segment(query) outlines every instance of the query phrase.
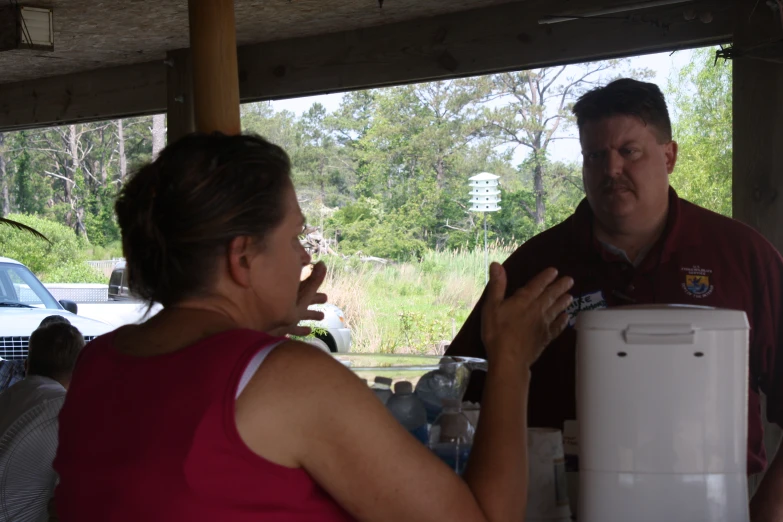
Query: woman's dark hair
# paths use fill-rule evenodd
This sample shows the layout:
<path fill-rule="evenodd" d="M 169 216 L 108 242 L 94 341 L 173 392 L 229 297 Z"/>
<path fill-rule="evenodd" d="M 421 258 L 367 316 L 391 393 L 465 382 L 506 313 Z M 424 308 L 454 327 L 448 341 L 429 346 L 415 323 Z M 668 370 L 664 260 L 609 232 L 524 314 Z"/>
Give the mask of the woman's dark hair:
<path fill-rule="evenodd" d="M 616 115 L 623 115 L 639 117 L 646 125 L 651 125 L 656 131 L 660 142 L 667 142 L 672 140 L 672 127 L 666 102 L 663 94 L 657 85 L 626 78 L 614 81 L 605 86 L 594 89 L 581 96 L 574 106 L 573 111 L 577 119 L 577 124 L 580 131 L 586 122 L 600 120 L 604 118 Z"/>
<path fill-rule="evenodd" d="M 232 239 L 239 236 L 252 236 L 262 243 L 265 236 L 281 222 L 285 211 L 283 193 L 290 184 L 290 161 L 283 149 L 257 136 L 248 135 L 232 136 L 213 134 L 191 134 L 166 147 L 154 161 L 140 169 L 121 190 L 115 207 L 122 236 L 123 251 L 127 261 L 129 287 L 133 294 L 151 303 L 158 302 L 165 307 L 208 291 L 212 286 L 218 258 L 224 253 Z"/>

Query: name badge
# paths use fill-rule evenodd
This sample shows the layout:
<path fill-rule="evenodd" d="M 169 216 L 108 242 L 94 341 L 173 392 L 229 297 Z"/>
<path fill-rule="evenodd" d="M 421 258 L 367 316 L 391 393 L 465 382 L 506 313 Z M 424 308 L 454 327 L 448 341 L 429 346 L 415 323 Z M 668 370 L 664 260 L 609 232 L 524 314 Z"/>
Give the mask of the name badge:
<path fill-rule="evenodd" d="M 576 319 L 580 312 L 604 308 L 607 308 L 607 303 L 601 290 L 584 294 L 575 298 L 571 305 L 566 310 L 566 312 L 569 316 L 569 326 L 572 327 L 575 325 Z"/>

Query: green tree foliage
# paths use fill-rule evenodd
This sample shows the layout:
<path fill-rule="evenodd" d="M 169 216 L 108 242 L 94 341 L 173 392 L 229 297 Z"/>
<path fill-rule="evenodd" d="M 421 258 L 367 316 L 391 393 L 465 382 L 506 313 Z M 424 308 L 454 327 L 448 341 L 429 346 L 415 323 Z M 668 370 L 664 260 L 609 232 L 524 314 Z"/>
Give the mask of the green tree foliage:
<path fill-rule="evenodd" d="M 11 179 L 10 188 L 13 211 L 25 214 L 47 215 L 49 204 L 52 198 L 52 188 L 50 179 L 43 175 L 37 173 L 35 152 L 31 150 L 32 144 L 30 137 L 30 131 L 15 132 L 8 135 L 10 141 L 8 171 Z"/>
<path fill-rule="evenodd" d="M 30 169 L 30 154 L 24 149 L 19 156 L 16 167 L 15 183 L 13 187 L 13 194 L 16 201 L 16 207 L 19 212 L 31 214 L 43 214 L 45 206 L 38 194 L 33 188 L 34 178 Z"/>
<path fill-rule="evenodd" d="M 70 125 L 8 134 L 10 145 L 6 147 L 11 206 L 11 211 L 46 216 L 64 224 L 91 243 L 102 246 L 118 240 L 119 233 L 113 213 L 113 204 L 116 193 L 132 169 L 149 160 L 151 156 L 150 118 L 134 118 L 97 123 Z"/>
<path fill-rule="evenodd" d="M 715 61 L 714 48 L 696 49 L 691 61 L 671 76 L 667 89 L 668 99 L 673 116 L 674 138 L 679 142 L 679 158 L 675 171 L 671 176 L 671 183 L 680 196 L 702 206 L 730 217 L 732 210 L 732 67 L 730 62 Z"/>
<path fill-rule="evenodd" d="M 478 105 L 487 89 L 486 78 L 474 78 L 375 90 L 372 94 L 352 93 L 345 96 L 341 108 L 331 120 L 336 143 L 341 144 L 345 156 L 341 162 L 345 178 L 355 180 L 354 197 L 361 198 L 355 207 L 349 202 L 327 222 L 327 232 L 338 237 L 342 250 L 398 259 L 421 255 L 426 248 L 454 246 L 452 232 L 469 233 L 474 219 L 467 211 L 467 178 L 479 171 L 507 166 L 488 139 L 482 136 Z M 368 227 L 376 219 L 379 226 Z"/>
<path fill-rule="evenodd" d="M 71 262 L 67 264 L 58 266 L 40 275 L 40 279 L 45 283 L 92 283 L 107 284 L 107 279 L 102 272 L 83 262 Z"/>
<path fill-rule="evenodd" d="M 296 124 L 296 145 L 292 150 L 292 157 L 294 180 L 301 189 L 299 193 L 301 204 L 308 215 L 318 216 L 318 225 L 323 226 L 324 209 L 334 208 L 345 204 L 350 198 L 346 199 L 353 177 L 352 163 L 346 159 L 335 135 L 333 121 L 329 118 L 325 107 L 319 103 L 314 103 L 301 117 Z"/>
<path fill-rule="evenodd" d="M 74 277 L 69 278 L 68 274 L 74 275 L 77 282 L 106 282 L 101 273 L 93 270 L 85 263 L 85 239 L 74 234 L 73 230 L 61 224 L 41 217 L 17 214 L 10 214 L 8 218 L 25 224 L 44 234 L 50 241 L 49 243 L 27 232 L 7 226 L 0 226 L 0 256 L 12 258 L 24 264 L 41 279 L 48 282 L 74 282 Z"/>
<path fill-rule="evenodd" d="M 275 112 L 268 102 L 247 103 L 241 107 L 241 119 L 243 128 L 245 132 L 259 135 L 283 148 L 290 153 L 296 146 L 297 139 L 296 122 L 296 115 L 289 111 Z"/>

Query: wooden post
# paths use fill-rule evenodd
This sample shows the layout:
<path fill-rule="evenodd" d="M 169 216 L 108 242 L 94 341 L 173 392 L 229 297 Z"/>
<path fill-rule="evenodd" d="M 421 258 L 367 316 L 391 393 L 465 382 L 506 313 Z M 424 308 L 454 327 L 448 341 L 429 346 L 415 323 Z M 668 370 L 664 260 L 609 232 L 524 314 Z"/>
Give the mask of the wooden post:
<path fill-rule="evenodd" d="M 167 143 L 172 143 L 183 136 L 195 131 L 194 107 L 192 79 L 192 66 L 191 53 L 187 48 L 168 52 L 166 61 L 167 67 Z"/>
<path fill-rule="evenodd" d="M 241 132 L 239 97 L 239 87 L 234 10 L 233 0 L 189 0 L 190 41 L 192 57 L 194 107 L 196 130 L 203 132 L 219 131 L 227 134 L 237 134 Z"/>
<path fill-rule="evenodd" d="M 783 64 L 749 57 L 740 57 L 733 61 L 733 217 L 753 227 L 765 236 L 779 251 L 783 252 L 783 187 Z M 771 41 L 779 40 L 783 34 L 779 13 L 773 13 L 765 3 L 739 0 L 734 39 L 735 49 L 743 50 Z M 781 437 L 781 430 L 766 420 L 766 399 L 762 395 L 762 412 L 764 428 L 764 443 L 769 460 L 776 454 Z"/>
<path fill-rule="evenodd" d="M 733 211 L 734 217 L 757 229 L 781 251 L 783 251 L 783 184 L 783 97 L 783 63 L 749 57 L 739 57 L 733 61 Z M 735 49 L 744 50 L 768 42 L 773 42 L 783 37 L 780 17 L 763 2 L 752 2 L 740 1 L 734 43 Z"/>

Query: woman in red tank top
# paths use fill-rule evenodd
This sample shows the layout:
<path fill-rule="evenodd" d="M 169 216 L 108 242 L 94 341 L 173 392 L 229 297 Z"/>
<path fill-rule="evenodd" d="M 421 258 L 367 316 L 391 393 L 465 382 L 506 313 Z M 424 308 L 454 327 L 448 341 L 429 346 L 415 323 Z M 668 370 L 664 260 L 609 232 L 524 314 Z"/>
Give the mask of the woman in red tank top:
<path fill-rule="evenodd" d="M 325 275 L 324 265 L 316 264 L 310 278 L 300 283 L 301 269 L 311 261 L 298 240 L 305 222 L 291 181 L 289 159 L 283 150 L 255 136 L 191 135 L 167 147 L 156 160 L 136 173 L 123 189 L 116 205 L 132 292 L 148 301 L 161 303 L 165 309 L 142 324 L 123 327 L 92 342 L 82 352 L 60 418 L 60 442 L 54 466 L 61 477 L 55 498 L 62 522 L 338 521 L 523 520 L 526 506 L 526 411 L 529 369 L 547 343 L 565 327 L 571 281 L 548 269 L 522 290 L 505 299 L 505 270 L 493 264 L 483 310 L 483 339 L 490 358 L 481 414 L 470 462 L 461 478 L 406 432 L 359 379 L 322 350 L 284 337 L 307 332 L 296 326 L 301 319 L 321 319 L 307 306 L 327 300 L 317 291 Z"/>

